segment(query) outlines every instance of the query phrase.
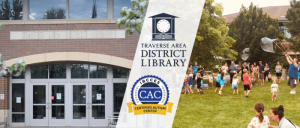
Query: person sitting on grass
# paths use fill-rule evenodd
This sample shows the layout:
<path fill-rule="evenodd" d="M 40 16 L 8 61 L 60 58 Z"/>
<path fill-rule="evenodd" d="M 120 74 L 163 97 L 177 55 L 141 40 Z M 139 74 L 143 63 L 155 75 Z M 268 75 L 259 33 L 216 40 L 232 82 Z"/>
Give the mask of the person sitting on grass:
<path fill-rule="evenodd" d="M 251 122 L 248 124 L 247 128 L 268 128 L 268 127 L 270 124 L 268 117 L 269 116 L 265 116 L 263 115 L 264 109 L 264 104 L 260 102 L 257 102 L 254 107 L 254 111 L 256 115 L 256 117 L 252 118 Z"/>
<path fill-rule="evenodd" d="M 277 127 L 275 126 L 269 125 L 269 128 L 300 128 L 298 126 L 293 123 L 293 122 L 288 119 L 284 117 L 284 109 L 283 105 L 281 105 L 278 107 L 271 108 L 270 112 L 269 117 L 271 121 L 276 123 L 277 125 Z"/>
<path fill-rule="evenodd" d="M 271 82 L 272 76 L 270 72 L 269 71 L 268 78 L 268 82 Z"/>
<path fill-rule="evenodd" d="M 213 73 L 210 73 L 209 76 L 209 83 L 212 89 L 213 87 L 214 89 L 213 84 L 213 80 L 214 76 L 213 78 Z"/>
<path fill-rule="evenodd" d="M 185 78 L 184 83 L 185 87 L 185 91 L 184 93 L 185 95 L 187 91 L 189 95 L 190 94 L 189 83 L 189 76 L 186 75 Z"/>
<path fill-rule="evenodd" d="M 233 77 L 232 84 L 232 89 L 234 89 L 233 92 L 234 95 L 236 90 L 237 94 L 238 94 L 238 90 L 239 78 L 238 80 L 237 75 L 236 73 Z"/>
<path fill-rule="evenodd" d="M 246 98 L 250 98 L 249 97 L 248 95 L 251 89 L 250 85 L 250 81 L 251 81 L 249 76 L 248 73 L 247 69 L 244 69 L 243 72 L 244 72 L 243 77 L 244 92 Z M 248 89 L 248 93 L 247 91 Z"/>
<path fill-rule="evenodd" d="M 255 74 L 256 73 L 252 72 L 251 79 L 251 87 L 254 86 L 255 88 L 255 83 L 256 79 Z"/>
<path fill-rule="evenodd" d="M 272 101 L 277 101 L 276 100 L 277 94 L 279 93 L 279 89 L 277 84 L 276 83 L 276 79 L 272 79 L 273 83 L 272 85 L 271 83 L 271 89 L 272 97 Z M 275 100 L 273 100 L 273 99 L 274 99 Z"/>
<path fill-rule="evenodd" d="M 220 70 L 218 74 L 217 75 L 216 82 L 216 86 L 215 93 L 220 86 L 221 88 L 220 84 L 221 72 L 221 71 Z"/>

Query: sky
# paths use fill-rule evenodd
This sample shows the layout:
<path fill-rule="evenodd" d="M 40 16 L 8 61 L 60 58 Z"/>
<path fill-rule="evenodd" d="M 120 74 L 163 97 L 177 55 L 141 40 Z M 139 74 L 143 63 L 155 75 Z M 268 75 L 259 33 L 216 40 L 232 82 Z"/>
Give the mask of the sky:
<path fill-rule="evenodd" d="M 258 5 L 260 7 L 276 6 L 289 5 L 290 5 L 290 0 L 215 0 L 215 3 L 222 3 L 222 4 L 224 8 L 223 15 L 233 14 L 234 13 L 238 13 L 242 5 L 243 5 L 248 8 L 252 1 L 254 5 Z"/>

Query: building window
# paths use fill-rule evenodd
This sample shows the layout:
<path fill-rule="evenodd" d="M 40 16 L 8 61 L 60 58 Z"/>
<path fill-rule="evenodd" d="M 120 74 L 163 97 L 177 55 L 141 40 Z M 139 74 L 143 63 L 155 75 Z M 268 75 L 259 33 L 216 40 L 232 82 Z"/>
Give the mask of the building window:
<path fill-rule="evenodd" d="M 0 0 L 0 20 L 22 20 L 23 8 L 23 0 Z"/>
<path fill-rule="evenodd" d="M 126 83 L 114 83 L 113 86 L 113 90 L 114 96 L 113 94 L 114 106 L 114 112 L 120 112 L 123 100 L 127 85 Z"/>
<path fill-rule="evenodd" d="M 29 19 L 32 20 L 49 19 L 66 19 L 66 0 L 29 0 Z"/>
<path fill-rule="evenodd" d="M 121 12 L 123 7 L 133 8 L 132 7 L 132 5 L 131 0 L 114 0 L 114 6 L 113 4 L 114 8 L 113 6 L 114 10 L 114 16 L 112 17 L 116 18 L 120 18 L 123 16 L 120 15 L 120 11 Z"/>
<path fill-rule="evenodd" d="M 31 79 L 48 79 L 48 65 L 44 65 L 40 66 L 37 66 L 31 67 Z"/>
<path fill-rule="evenodd" d="M 21 71 L 23 72 L 18 76 L 14 76 L 15 74 L 15 72 L 13 72 L 12 79 L 25 79 L 25 71 Z"/>
<path fill-rule="evenodd" d="M 284 26 L 279 26 L 280 29 L 287 38 L 290 38 L 291 36 L 292 35 L 288 32 L 286 27 Z"/>
<path fill-rule="evenodd" d="M 91 78 L 107 78 L 107 68 L 106 66 L 96 65 L 90 65 L 89 76 Z"/>
<path fill-rule="evenodd" d="M 113 78 L 127 78 L 127 70 L 125 70 L 117 68 L 113 68 Z"/>
<path fill-rule="evenodd" d="M 107 17 L 107 0 L 69 0 L 69 19 L 106 19 Z"/>
<path fill-rule="evenodd" d="M 74 85 L 73 88 L 73 119 L 86 119 L 86 86 L 84 85 Z"/>
<path fill-rule="evenodd" d="M 25 122 L 25 84 L 23 83 L 19 83 L 17 84 L 13 83 L 12 86 L 12 96 L 11 100 L 12 106 L 12 122 Z"/>
<path fill-rule="evenodd" d="M 88 78 L 88 64 L 71 64 L 71 78 Z"/>
<path fill-rule="evenodd" d="M 55 79 L 60 78 L 66 79 L 66 64 L 51 64 L 53 65 L 49 65 L 49 75 L 50 79 L 53 78 L 57 78 Z"/>

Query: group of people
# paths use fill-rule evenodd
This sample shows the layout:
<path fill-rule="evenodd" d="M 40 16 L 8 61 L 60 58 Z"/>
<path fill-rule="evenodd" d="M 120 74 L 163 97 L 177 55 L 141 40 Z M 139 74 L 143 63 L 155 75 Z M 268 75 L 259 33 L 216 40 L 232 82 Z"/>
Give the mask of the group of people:
<path fill-rule="evenodd" d="M 184 84 L 182 88 L 184 89 L 184 93 L 185 95 L 188 91 L 188 94 L 193 93 L 192 87 L 194 82 L 193 82 L 195 79 L 197 84 L 193 85 L 196 87 L 194 87 L 195 89 L 198 93 L 199 94 L 203 94 L 202 86 L 203 84 L 203 75 L 204 69 L 201 64 L 198 66 L 196 61 L 194 67 L 193 65 L 189 65 L 188 71 L 188 75 L 186 75 L 184 82 Z"/>
<path fill-rule="evenodd" d="M 260 102 L 257 102 L 254 107 L 254 111 L 256 115 L 251 121 L 248 125 L 247 128 L 284 128 L 295 128 L 299 127 L 293 123 L 293 122 L 288 119 L 284 117 L 284 109 L 283 105 L 278 106 L 280 107 L 275 107 L 271 108 L 270 112 L 269 113 L 269 118 L 268 117 L 263 115 L 264 109 L 264 104 Z M 271 121 L 276 123 L 278 127 L 270 125 L 269 119 L 270 117 L 270 119 Z"/>
<path fill-rule="evenodd" d="M 258 85 L 258 77 L 261 81 L 260 85 L 263 86 L 265 82 L 266 78 L 268 78 L 269 82 L 272 81 L 271 88 L 272 97 L 272 101 L 276 101 L 276 97 L 279 92 L 278 84 L 277 86 L 276 82 L 280 84 L 281 80 L 282 71 L 282 67 L 278 61 L 275 67 L 276 74 L 276 78 L 272 79 L 272 76 L 270 72 L 270 68 L 267 62 L 264 66 L 261 60 L 257 66 L 254 61 L 254 64 L 252 65 L 246 63 L 245 62 L 241 68 L 241 78 L 240 80 L 236 77 L 238 76 L 237 67 L 233 60 L 228 68 L 227 63 L 226 63 L 219 69 L 219 73 L 217 75 L 215 87 L 215 92 L 219 91 L 219 95 L 222 95 L 222 91 L 224 86 L 226 86 L 227 82 L 226 76 L 228 72 L 230 75 L 230 84 L 233 90 L 233 94 L 238 93 L 238 85 L 241 80 L 243 84 L 244 88 L 244 93 L 245 97 L 249 98 L 249 94 L 251 90 L 251 87 L 255 87 L 256 82 Z M 203 84 L 203 78 L 204 68 L 200 65 L 198 66 L 196 61 L 194 66 L 190 64 L 188 70 L 188 75 L 185 77 L 183 89 L 184 89 L 184 94 L 189 93 L 193 93 L 192 86 L 195 86 L 195 90 L 200 94 L 203 94 L 202 86 Z M 289 55 L 285 54 L 286 59 L 290 65 L 288 73 L 289 75 L 288 84 L 291 88 L 290 94 L 296 94 L 296 85 L 300 83 L 299 78 L 300 80 L 300 71 L 298 67 L 300 67 L 300 61 L 298 64 L 296 59 L 292 59 Z M 209 83 L 211 88 L 214 88 L 213 84 L 214 74 L 210 73 L 208 79 L 209 77 Z M 197 82 L 194 85 L 194 79 Z"/>

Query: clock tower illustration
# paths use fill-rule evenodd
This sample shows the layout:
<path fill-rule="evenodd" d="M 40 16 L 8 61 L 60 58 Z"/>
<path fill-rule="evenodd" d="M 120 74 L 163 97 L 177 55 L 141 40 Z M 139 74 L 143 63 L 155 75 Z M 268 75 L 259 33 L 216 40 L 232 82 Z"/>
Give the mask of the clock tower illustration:
<path fill-rule="evenodd" d="M 152 41 L 175 41 L 175 18 L 179 18 L 177 17 L 169 14 L 163 13 L 149 17 L 150 18 L 152 18 Z"/>

